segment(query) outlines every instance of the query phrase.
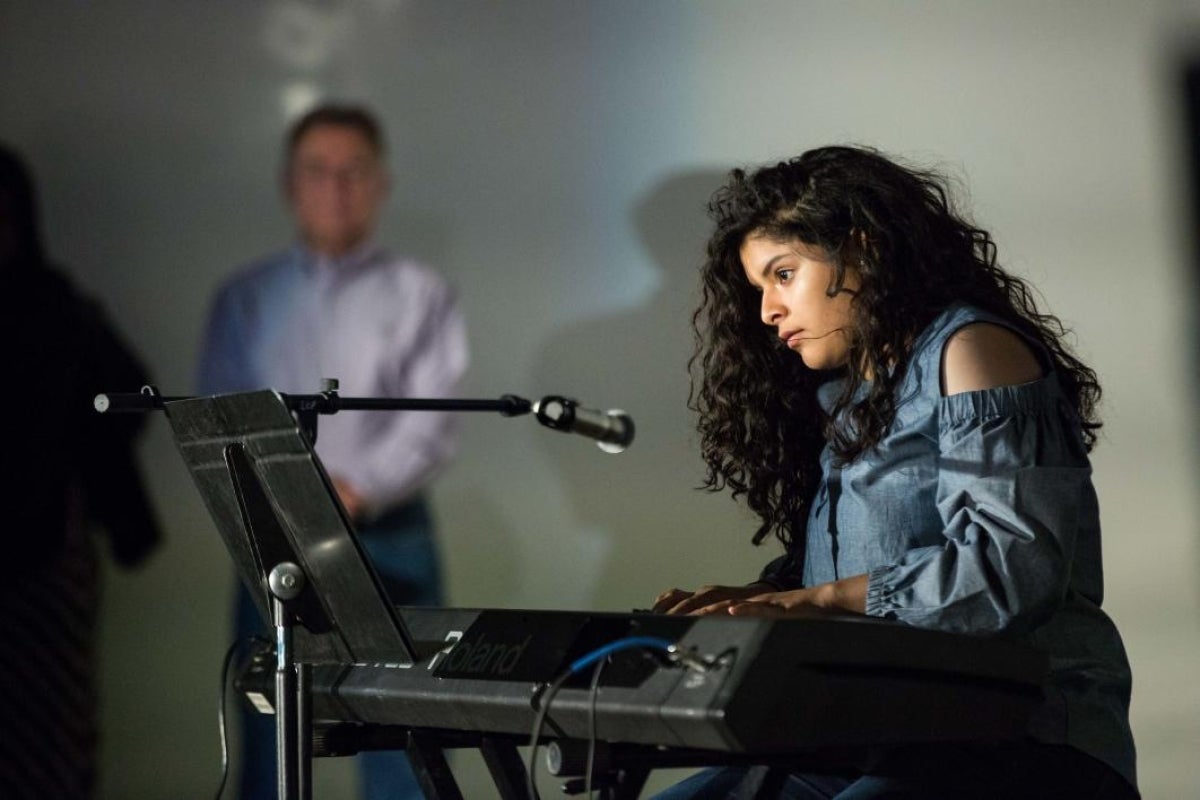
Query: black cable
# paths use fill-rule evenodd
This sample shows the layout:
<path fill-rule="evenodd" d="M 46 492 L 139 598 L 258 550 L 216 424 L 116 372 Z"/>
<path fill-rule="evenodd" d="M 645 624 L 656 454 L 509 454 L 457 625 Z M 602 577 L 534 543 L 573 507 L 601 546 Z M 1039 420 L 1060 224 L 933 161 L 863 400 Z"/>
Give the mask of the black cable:
<path fill-rule="evenodd" d="M 536 756 L 542 727 L 547 716 L 552 700 L 573 672 L 568 670 L 555 679 L 546 689 L 539 700 L 540 706 L 535 721 L 531 737 L 527 771 L 527 789 L 530 800 L 540 800 L 535 781 Z"/>
<path fill-rule="evenodd" d="M 221 750 L 221 779 L 215 795 L 215 800 L 221 800 L 228 779 L 229 769 L 229 758 L 227 728 L 226 707 L 226 692 L 229 680 L 230 668 L 234 657 L 241 646 L 251 644 L 257 641 L 263 641 L 261 637 L 251 636 L 237 639 L 231 644 L 226 653 L 222 664 L 218 711 L 218 722 Z"/>
<path fill-rule="evenodd" d="M 642 636 L 630 636 L 607 644 L 572 662 L 566 670 L 547 686 L 541 698 L 531 737 L 527 776 L 527 789 L 530 800 L 540 800 L 535 781 L 536 754 L 543 724 L 548 714 L 549 708 L 555 696 L 570 676 L 595 663 L 604 660 L 613 653 L 623 650 L 637 648 L 644 650 L 655 650 L 668 651 L 674 646 L 670 641 L 660 637 Z"/>
<path fill-rule="evenodd" d="M 592 677 L 590 688 L 589 713 L 589 734 L 585 773 L 585 795 L 588 800 L 592 800 L 593 788 L 593 775 L 596 749 L 598 740 L 596 718 L 596 711 L 599 683 L 600 678 L 604 668 L 611 658 L 611 655 L 597 661 Z"/>

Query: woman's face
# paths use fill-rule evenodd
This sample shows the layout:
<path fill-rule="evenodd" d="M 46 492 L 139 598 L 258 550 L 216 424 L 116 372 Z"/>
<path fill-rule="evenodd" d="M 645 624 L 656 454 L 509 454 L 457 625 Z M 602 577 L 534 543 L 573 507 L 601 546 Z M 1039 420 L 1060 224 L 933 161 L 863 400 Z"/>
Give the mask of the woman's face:
<path fill-rule="evenodd" d="M 835 280 L 835 268 L 823 250 L 795 240 L 780 240 L 760 234 L 750 234 L 740 248 L 741 262 L 748 280 L 761 294 L 761 316 L 764 323 L 775 329 L 780 340 L 790 349 L 798 353 L 808 368 L 825 371 L 844 366 L 849 359 L 852 299 L 860 285 L 858 277 L 852 270 L 846 273 L 843 288 L 831 298 L 828 293 Z"/>

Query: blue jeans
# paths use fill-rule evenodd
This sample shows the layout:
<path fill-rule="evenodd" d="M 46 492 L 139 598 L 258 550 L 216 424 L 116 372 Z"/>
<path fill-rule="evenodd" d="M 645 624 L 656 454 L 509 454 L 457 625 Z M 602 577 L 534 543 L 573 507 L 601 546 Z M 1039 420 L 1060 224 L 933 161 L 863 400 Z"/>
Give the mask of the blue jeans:
<path fill-rule="evenodd" d="M 431 517 L 424 499 L 418 499 L 388 513 L 356 532 L 391 600 L 396 605 L 438 605 L 442 602 L 440 573 Z M 238 796 L 242 800 L 272 800 L 277 797 L 275 737 L 275 717 L 254 712 L 242 703 L 241 775 Z M 423 796 L 405 752 L 375 751 L 357 755 L 365 800 L 417 800 Z M 250 595 L 239 582 L 235 607 L 235 625 L 238 638 L 259 634 L 273 640 L 274 634 L 264 622 Z"/>
<path fill-rule="evenodd" d="M 1120 775 L 1105 764 L 1069 746 L 1024 742 L 997 744 L 953 744 L 895 747 L 868 775 L 855 772 L 815 773 L 797 770 L 736 767 L 707 769 L 656 795 L 655 800 L 835 800 L 1035 800 L 1064 800 L 1134 800 L 1139 795 Z M 757 795 L 752 782 L 763 777 L 770 789 Z"/>

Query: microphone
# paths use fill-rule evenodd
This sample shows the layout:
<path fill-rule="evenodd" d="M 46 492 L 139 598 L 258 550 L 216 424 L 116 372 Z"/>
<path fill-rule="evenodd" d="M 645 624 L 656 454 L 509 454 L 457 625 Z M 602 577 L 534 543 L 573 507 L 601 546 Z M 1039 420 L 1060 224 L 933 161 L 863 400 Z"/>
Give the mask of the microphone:
<path fill-rule="evenodd" d="M 579 434 L 595 440 L 600 449 L 609 453 L 620 453 L 630 446 L 634 437 L 634 423 L 627 413 L 620 410 L 599 411 L 581 407 L 573 400 L 559 396 L 547 396 L 532 404 L 536 417 L 541 424 L 556 430 Z"/>
<path fill-rule="evenodd" d="M 838 327 L 824 333 L 797 337 L 792 337 L 801 341 L 815 341 L 824 339 L 840 332 L 844 333 L 846 328 Z M 790 349 L 788 342 L 775 336 L 774 343 L 779 347 L 785 349 Z"/>

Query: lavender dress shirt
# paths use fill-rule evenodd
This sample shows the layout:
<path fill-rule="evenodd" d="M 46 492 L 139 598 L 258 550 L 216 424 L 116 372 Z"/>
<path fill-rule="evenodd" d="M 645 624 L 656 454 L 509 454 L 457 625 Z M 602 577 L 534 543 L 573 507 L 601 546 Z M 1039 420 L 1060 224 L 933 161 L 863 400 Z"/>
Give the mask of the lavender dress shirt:
<path fill-rule="evenodd" d="M 269 388 L 288 393 L 317 393 L 322 378 L 338 378 L 342 396 L 452 397 L 468 363 L 466 328 L 453 291 L 440 276 L 418 263 L 390 255 L 372 243 L 337 259 L 322 258 L 298 246 L 248 265 L 220 287 L 212 307 L 199 365 L 198 388 L 205 395 Z M 347 480 L 364 498 L 368 519 L 410 499 L 455 451 L 455 415 L 439 412 L 355 411 L 320 417 L 316 450 L 330 474 Z"/>

